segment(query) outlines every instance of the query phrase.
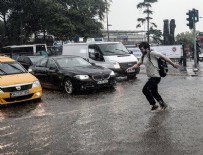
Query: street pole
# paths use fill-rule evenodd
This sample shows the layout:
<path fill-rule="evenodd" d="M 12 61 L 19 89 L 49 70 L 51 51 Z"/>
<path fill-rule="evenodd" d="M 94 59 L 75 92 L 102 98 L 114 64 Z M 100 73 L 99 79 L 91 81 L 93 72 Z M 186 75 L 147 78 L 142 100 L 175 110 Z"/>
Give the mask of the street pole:
<path fill-rule="evenodd" d="M 109 40 L 109 24 L 108 17 L 108 13 L 107 0 L 105 0 L 106 4 L 106 12 L 107 24 L 107 30 L 108 42 Z"/>
<path fill-rule="evenodd" d="M 21 46 L 23 43 L 23 31 L 22 18 L 22 12 L 23 14 L 22 5 L 22 0 L 20 0 L 20 9 L 21 7 L 20 14 L 20 35 L 21 39 L 20 37 L 21 41 Z"/>
<path fill-rule="evenodd" d="M 198 71 L 197 64 L 197 56 L 196 43 L 196 26 L 194 18 L 193 20 L 193 33 L 194 47 L 194 70 L 192 71 L 197 72 Z"/>
<path fill-rule="evenodd" d="M 108 17 L 108 12 L 106 12 L 107 22 L 107 30 L 108 40 L 109 42 L 109 30 Z"/>

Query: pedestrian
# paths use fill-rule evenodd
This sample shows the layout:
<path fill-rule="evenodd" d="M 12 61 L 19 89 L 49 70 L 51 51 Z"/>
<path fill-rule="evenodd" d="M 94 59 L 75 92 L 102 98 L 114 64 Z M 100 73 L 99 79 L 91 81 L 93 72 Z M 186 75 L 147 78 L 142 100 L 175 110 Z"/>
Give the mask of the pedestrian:
<path fill-rule="evenodd" d="M 179 68 L 179 65 L 173 62 L 168 58 L 162 54 L 156 51 L 152 50 L 150 50 L 150 45 L 146 42 L 142 42 L 139 44 L 139 48 L 142 53 L 142 57 L 137 64 L 135 64 L 131 67 L 127 69 L 127 73 L 128 72 L 133 69 L 135 69 L 141 65 L 142 64 L 144 64 L 146 69 L 146 73 L 149 79 L 148 80 L 144 86 L 142 91 L 145 96 L 152 107 L 151 106 L 151 111 L 154 111 L 158 109 L 159 107 L 157 104 L 156 106 L 156 101 L 157 101 L 159 103 L 161 109 L 163 110 L 167 108 L 167 105 L 163 100 L 158 91 L 158 85 L 160 82 L 161 78 L 159 74 L 158 67 L 158 61 L 156 61 L 160 58 L 163 59 L 170 64 L 175 68 Z M 149 57 L 149 53 L 150 55 L 150 60 Z"/>

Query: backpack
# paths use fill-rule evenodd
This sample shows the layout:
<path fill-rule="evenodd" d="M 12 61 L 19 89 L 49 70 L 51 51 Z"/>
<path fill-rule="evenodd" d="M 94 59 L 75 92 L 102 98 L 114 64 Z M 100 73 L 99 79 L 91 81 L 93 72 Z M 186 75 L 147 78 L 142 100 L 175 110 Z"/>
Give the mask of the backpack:
<path fill-rule="evenodd" d="M 154 65 L 151 61 L 150 52 L 149 52 L 148 56 L 149 60 L 152 64 L 152 65 L 158 69 L 159 71 L 159 73 L 161 77 L 165 77 L 167 75 L 168 71 L 168 66 L 166 61 L 162 59 L 161 58 L 157 59 L 158 63 L 158 68 L 155 66 Z M 142 60 L 143 62 L 144 57 L 143 55 Z"/>
<path fill-rule="evenodd" d="M 160 58 L 156 61 L 158 61 L 159 73 L 161 77 L 165 77 L 166 76 L 168 71 L 168 67 L 166 61 Z"/>

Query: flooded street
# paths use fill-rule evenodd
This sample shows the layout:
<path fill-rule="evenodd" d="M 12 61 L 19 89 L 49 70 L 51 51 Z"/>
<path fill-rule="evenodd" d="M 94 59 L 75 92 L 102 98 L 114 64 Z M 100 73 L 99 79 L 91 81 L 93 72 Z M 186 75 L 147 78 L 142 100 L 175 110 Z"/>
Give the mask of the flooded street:
<path fill-rule="evenodd" d="M 164 99 L 169 106 L 167 110 L 163 112 L 150 112 L 150 106 L 142 93 L 142 88 L 147 79 L 146 75 L 140 74 L 136 79 L 117 83 L 115 89 L 111 90 L 103 90 L 95 92 L 88 92 L 77 94 L 71 96 L 59 91 L 50 90 L 44 89 L 42 101 L 37 103 L 28 102 L 1 107 L 0 112 L 0 155 L 16 155 L 23 154 L 36 155 L 44 154 L 51 155 L 64 155 L 69 154 L 73 155 L 94 154 L 116 155 L 159 154 L 167 155 L 194 154 L 203 154 L 203 112 L 203 104 L 202 100 L 203 90 L 203 77 L 177 76 L 168 76 L 162 80 L 159 86 L 159 90 Z"/>

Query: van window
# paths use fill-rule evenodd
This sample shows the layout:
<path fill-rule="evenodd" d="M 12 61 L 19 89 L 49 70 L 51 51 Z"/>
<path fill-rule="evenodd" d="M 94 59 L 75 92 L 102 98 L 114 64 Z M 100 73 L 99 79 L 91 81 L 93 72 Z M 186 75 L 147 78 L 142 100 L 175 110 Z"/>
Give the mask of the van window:
<path fill-rule="evenodd" d="M 99 48 L 97 45 L 89 45 L 88 54 L 89 52 L 89 58 L 90 58 L 96 61 L 103 61 L 103 57 Z"/>
<path fill-rule="evenodd" d="M 125 46 L 121 43 L 111 43 L 107 44 L 98 44 L 98 48 L 99 46 L 101 53 L 102 51 L 102 54 L 106 56 L 111 55 L 127 55 L 128 53 L 128 51 Z"/>
<path fill-rule="evenodd" d="M 36 53 L 42 51 L 46 51 L 46 49 L 45 45 L 36 45 Z"/>
<path fill-rule="evenodd" d="M 18 56 L 24 55 L 28 56 L 37 54 L 40 55 L 48 56 L 46 46 L 46 44 L 41 44 L 35 45 L 37 44 L 34 44 L 30 45 L 19 45 L 7 46 L 2 48 L 2 52 L 1 53 L 13 58 L 14 59 L 16 60 Z"/>

